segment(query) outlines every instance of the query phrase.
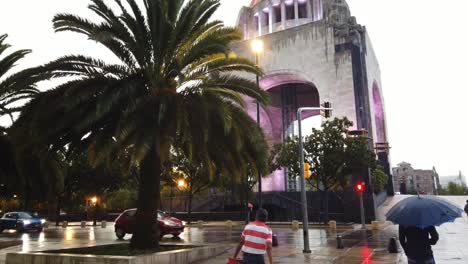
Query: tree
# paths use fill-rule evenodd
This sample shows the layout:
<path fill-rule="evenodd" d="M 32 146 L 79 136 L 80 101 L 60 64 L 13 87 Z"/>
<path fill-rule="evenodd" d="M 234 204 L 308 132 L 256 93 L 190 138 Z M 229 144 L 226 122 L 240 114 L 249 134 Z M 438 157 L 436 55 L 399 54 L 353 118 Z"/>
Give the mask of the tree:
<path fill-rule="evenodd" d="M 371 174 L 372 178 L 371 183 L 372 181 L 372 186 L 375 194 L 376 193 L 377 194 L 384 190 L 384 186 L 387 184 L 388 180 L 388 175 L 381 169 L 383 168 L 379 166 L 373 170 Z"/>
<path fill-rule="evenodd" d="M 171 182 L 179 179 L 183 179 L 187 182 L 186 191 L 188 195 L 187 218 L 188 218 L 187 222 L 190 223 L 191 221 L 192 204 L 193 196 L 198 193 L 203 191 L 209 188 L 212 183 L 209 178 L 205 176 L 208 172 L 206 170 L 207 166 L 202 163 L 190 160 L 185 156 L 183 151 L 179 150 L 174 153 L 172 157 L 172 165 L 176 168 L 170 180 Z"/>
<path fill-rule="evenodd" d="M 46 77 L 41 72 L 35 69 L 28 69 L 13 73 L 14 68 L 25 56 L 31 52 L 30 50 L 19 50 L 6 54 L 11 46 L 5 42 L 8 35 L 0 35 L 0 118 L 4 116 L 9 116 L 12 122 L 14 122 L 14 114 L 18 112 L 21 108 L 20 102 L 28 99 L 34 96 L 38 91 L 36 88 L 36 83 Z M 1 188 L 2 195 L 14 193 L 20 190 L 23 183 L 18 176 L 17 165 L 15 161 L 15 146 L 11 139 L 8 128 L 0 125 L 0 152 L 1 156 L 0 165 Z"/>
<path fill-rule="evenodd" d="M 9 115 L 12 122 L 14 121 L 13 113 L 18 112 L 21 108 L 18 104 L 19 101 L 28 99 L 35 95 L 38 91 L 36 88 L 36 83 L 44 78 L 39 72 L 34 69 L 29 69 L 9 74 L 15 65 L 28 54 L 32 51 L 30 50 L 18 50 L 7 55 L 0 59 L 0 118 L 4 115 Z M 5 41 L 8 35 L 0 35 L 0 57 L 11 47 Z"/>
<path fill-rule="evenodd" d="M 128 153 L 132 165 L 138 168 L 139 176 L 136 221 L 137 228 L 131 240 L 131 247 L 141 249 L 158 247 L 158 228 L 153 219 L 160 199 L 160 183 L 164 166 L 170 157 L 170 150 L 176 144 L 189 159 L 202 161 L 206 167 L 207 177 L 213 177 L 216 171 L 228 176 L 238 177 L 248 164 L 252 165 L 257 175 L 266 171 L 268 154 L 265 140 L 260 128 L 243 110 L 244 103 L 243 96 L 249 96 L 259 101 L 262 105 L 268 103 L 268 95 L 251 80 L 241 77 L 236 73 L 262 74 L 259 68 L 250 61 L 231 55 L 230 42 L 243 39 L 238 29 L 225 27 L 221 21 L 208 21 L 220 5 L 219 0 L 144 0 L 141 5 L 134 0 L 114 0 L 117 9 L 111 9 L 103 0 L 93 0 L 89 7 L 101 20 L 96 22 L 70 14 L 57 14 L 53 20 L 55 31 L 70 31 L 82 34 L 107 48 L 120 60 L 120 64 L 111 64 L 101 60 L 81 55 L 64 56 L 42 67 L 54 77 L 74 77 L 61 85 L 43 93 L 30 103 L 28 111 L 23 111 L 21 118 L 29 119 L 35 135 L 34 139 L 54 148 L 78 145 L 87 146 L 91 163 L 96 165 L 124 152 Z M 257 141 L 263 144 L 252 144 Z"/>
<path fill-rule="evenodd" d="M 374 168 L 376 165 L 376 158 L 374 153 L 368 149 L 367 139 L 362 137 L 346 137 L 347 133 L 352 126 L 352 122 L 345 118 L 335 118 L 334 120 L 323 122 L 321 129 L 313 129 L 312 134 L 304 138 L 305 161 L 309 163 L 312 176 L 307 181 L 309 185 L 314 189 L 323 192 L 325 197 L 325 221 L 328 221 L 328 192 L 342 190 L 346 188 L 350 185 L 351 177 L 354 173 L 359 173 L 368 168 Z M 289 177 L 300 177 L 300 165 L 298 151 L 298 137 L 286 139 L 282 144 L 274 147 L 271 156 L 272 168 L 277 169 L 281 167 L 287 168 Z"/>
<path fill-rule="evenodd" d="M 468 187 L 458 184 L 454 182 L 449 182 L 446 188 L 442 187 L 438 190 L 439 195 L 468 195 Z"/>

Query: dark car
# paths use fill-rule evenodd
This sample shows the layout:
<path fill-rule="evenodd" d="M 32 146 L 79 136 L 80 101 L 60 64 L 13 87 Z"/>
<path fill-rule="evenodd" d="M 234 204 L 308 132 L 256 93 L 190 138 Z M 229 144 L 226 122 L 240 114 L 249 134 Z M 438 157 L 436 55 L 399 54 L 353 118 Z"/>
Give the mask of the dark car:
<path fill-rule="evenodd" d="M 44 222 L 45 224 L 45 219 L 43 219 L 36 217 L 32 214 L 28 212 L 9 212 L 4 214 L 2 218 L 0 218 L 0 233 L 7 229 L 14 229 L 18 232 L 29 231 L 27 230 L 32 230 L 40 232 L 43 230 Z"/>
<path fill-rule="evenodd" d="M 160 230 L 160 239 L 165 235 L 170 234 L 177 238 L 184 230 L 184 225 L 182 221 L 176 218 L 172 217 L 161 211 L 157 211 L 157 219 L 155 216 L 155 224 L 158 223 Z M 118 238 L 121 239 L 127 234 L 133 234 L 135 227 L 135 219 L 136 209 L 128 209 L 119 215 L 115 220 L 115 233 Z"/>

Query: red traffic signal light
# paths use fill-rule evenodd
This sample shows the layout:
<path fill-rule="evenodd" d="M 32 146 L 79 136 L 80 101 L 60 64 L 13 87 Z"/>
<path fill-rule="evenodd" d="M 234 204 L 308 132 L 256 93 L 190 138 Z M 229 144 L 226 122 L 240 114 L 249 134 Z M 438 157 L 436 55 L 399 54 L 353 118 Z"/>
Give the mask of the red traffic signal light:
<path fill-rule="evenodd" d="M 356 184 L 356 188 L 357 192 L 361 192 L 360 193 L 364 192 L 365 187 L 365 183 L 363 182 L 361 183 Z"/>

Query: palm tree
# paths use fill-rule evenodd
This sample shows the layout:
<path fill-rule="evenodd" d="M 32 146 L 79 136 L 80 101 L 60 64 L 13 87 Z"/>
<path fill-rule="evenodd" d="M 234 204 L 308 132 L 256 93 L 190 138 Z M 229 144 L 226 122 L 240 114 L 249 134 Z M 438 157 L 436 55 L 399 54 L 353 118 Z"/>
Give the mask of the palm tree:
<path fill-rule="evenodd" d="M 14 113 L 21 111 L 21 102 L 31 98 L 38 93 L 36 86 L 37 82 L 47 78 L 42 70 L 33 68 L 15 72 L 13 71 L 18 62 L 31 52 L 31 50 L 18 50 L 7 54 L 11 46 L 5 42 L 8 36 L 4 34 L 0 36 L 0 117 L 9 116 L 13 124 L 14 120 Z M 10 128 L 5 126 L 0 126 L 0 156 L 2 157 L 0 163 L 0 178 L 2 183 L 1 190 L 1 195 L 5 195 L 5 191 L 12 190 L 18 191 L 23 187 L 24 181 L 18 175 L 18 164 L 16 164 L 16 146 L 11 138 Z"/>
<path fill-rule="evenodd" d="M 244 96 L 249 96 L 266 105 L 269 96 L 257 87 L 256 83 L 242 76 L 249 74 L 261 74 L 261 70 L 248 60 L 237 57 L 231 53 L 230 42 L 242 39 L 236 28 L 225 27 L 221 21 L 208 21 L 220 4 L 220 0 L 144 0 L 138 3 L 134 0 L 114 0 L 114 10 L 102 0 L 92 0 L 88 8 L 100 17 L 101 21 L 96 22 L 70 14 L 57 14 L 53 20 L 55 31 L 73 31 L 84 35 L 107 48 L 121 61 L 117 64 L 111 64 L 101 60 L 81 55 L 64 56 L 42 67 L 56 77 L 74 77 L 63 84 L 42 94 L 29 104 L 21 117 L 33 126 L 34 139 L 52 144 L 56 147 L 86 144 L 93 164 L 119 154 L 129 155 L 132 164 L 138 167 L 140 172 L 137 215 L 138 227 L 131 240 L 131 246 L 140 249 L 158 246 L 157 231 L 151 233 L 153 218 L 159 201 L 160 181 L 172 149 L 181 148 L 189 159 L 203 163 L 206 168 L 206 176 L 227 175 L 238 178 L 247 166 L 252 166 L 257 174 L 267 170 L 267 146 L 260 128 L 244 111 Z"/>
<path fill-rule="evenodd" d="M 18 101 L 30 98 L 31 97 L 38 92 L 36 88 L 36 82 L 42 79 L 41 78 L 34 69 L 25 70 L 14 74 L 9 74 L 18 61 L 22 59 L 32 51 L 30 50 L 19 50 L 0 58 L 0 117 L 4 115 L 9 115 L 13 123 L 14 120 L 13 114 L 21 109 L 17 105 Z M 2 56 L 11 46 L 5 43 L 7 36 L 5 33 L 4 35 L 0 35 L 0 56 Z"/>

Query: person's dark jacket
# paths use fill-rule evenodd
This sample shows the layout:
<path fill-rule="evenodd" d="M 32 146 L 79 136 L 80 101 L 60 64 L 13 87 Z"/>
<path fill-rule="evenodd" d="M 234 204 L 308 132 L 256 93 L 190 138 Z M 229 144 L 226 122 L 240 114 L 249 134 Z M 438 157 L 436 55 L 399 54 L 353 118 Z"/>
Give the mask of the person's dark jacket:
<path fill-rule="evenodd" d="M 464 208 L 465 213 L 468 215 L 468 201 Z"/>
<path fill-rule="evenodd" d="M 431 246 L 436 244 L 439 238 L 439 236 L 434 226 L 431 226 L 423 229 L 413 226 L 399 226 L 399 239 L 402 246 L 406 254 L 409 258 L 416 259 L 421 259 L 425 260 L 433 257 Z"/>

